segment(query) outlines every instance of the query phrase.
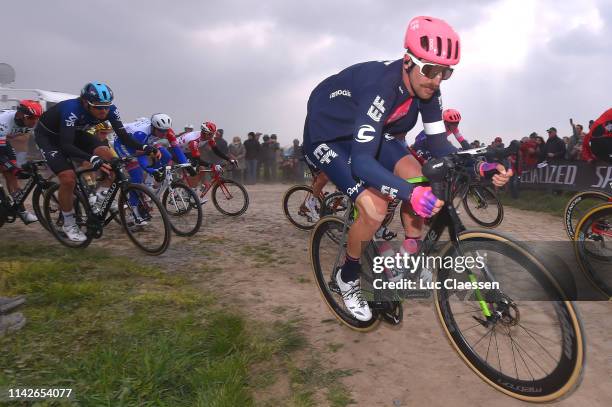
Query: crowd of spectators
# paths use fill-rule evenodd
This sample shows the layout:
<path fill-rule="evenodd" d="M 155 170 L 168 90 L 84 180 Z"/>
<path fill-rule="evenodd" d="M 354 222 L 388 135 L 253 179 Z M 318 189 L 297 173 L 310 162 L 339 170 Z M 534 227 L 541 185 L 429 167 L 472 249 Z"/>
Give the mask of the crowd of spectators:
<path fill-rule="evenodd" d="M 572 161 L 587 160 L 583 152 L 583 143 L 586 135 L 584 128 L 581 124 L 576 124 L 570 118 L 571 136 L 559 137 L 556 127 L 551 127 L 546 130 L 547 134 L 546 140 L 535 132 L 533 132 L 520 140 L 520 145 L 519 152 L 509 160 L 515 175 L 507 185 L 513 197 L 518 197 L 518 186 L 522 172 L 560 160 Z M 504 147 L 501 137 L 497 137 L 491 145 L 491 147 Z M 478 141 L 472 143 L 472 147 L 482 147 Z M 593 120 L 589 120 L 589 130 L 593 124 Z"/>
<path fill-rule="evenodd" d="M 585 160 L 583 153 L 583 142 L 586 135 L 584 128 L 581 124 L 576 124 L 570 118 L 571 136 L 559 137 L 556 127 L 551 127 L 546 130 L 547 134 L 546 140 L 535 132 L 533 132 L 520 140 L 520 148 L 518 156 L 514 158 L 514 165 L 519 174 L 523 171 L 532 169 L 541 163 L 557 160 L 563 160 L 572 161 Z M 592 119 L 589 123 L 589 128 L 593 125 Z"/>
<path fill-rule="evenodd" d="M 276 134 L 264 134 L 260 132 L 251 131 L 243 141 L 240 137 L 233 137 L 230 144 L 224 138 L 223 129 L 219 129 L 216 139 L 218 148 L 232 158 L 238 161 L 238 168 L 229 170 L 231 178 L 249 185 L 262 182 L 266 183 L 277 182 L 299 183 L 304 181 L 304 175 L 307 168 L 303 160 L 302 148 L 298 139 L 294 139 L 292 145 L 286 148 L 281 148 Z M 532 169 L 542 163 L 557 160 L 564 160 L 575 161 L 584 159 L 583 151 L 583 142 L 586 135 L 584 128 L 581 124 L 576 124 L 570 118 L 571 136 L 560 137 L 555 126 L 546 130 L 547 135 L 546 139 L 535 132 L 521 139 L 519 153 L 510 160 L 514 171 L 518 177 L 523 171 Z M 201 151 L 203 159 L 215 163 L 221 163 L 222 159 L 217 157 L 206 144 Z M 501 137 L 496 137 L 489 147 L 502 148 L 506 146 Z M 485 147 L 485 143 L 475 140 L 470 143 L 471 148 Z M 193 130 L 193 125 L 185 126 L 185 132 Z M 593 119 L 589 123 L 589 128 L 593 125 Z"/>
<path fill-rule="evenodd" d="M 238 168 L 229 169 L 229 177 L 250 186 L 257 183 L 287 182 L 291 183 L 303 181 L 305 167 L 303 161 L 302 149 L 299 140 L 293 140 L 293 145 L 287 148 L 281 148 L 276 134 L 264 134 L 260 132 L 249 132 L 244 140 L 237 136 L 233 137 L 230 144 L 224 138 L 223 129 L 219 129 L 215 139 L 218 148 L 228 156 L 238 161 Z M 208 145 L 203 145 L 201 149 L 202 159 L 217 164 L 222 162 L 222 159 L 214 154 Z"/>

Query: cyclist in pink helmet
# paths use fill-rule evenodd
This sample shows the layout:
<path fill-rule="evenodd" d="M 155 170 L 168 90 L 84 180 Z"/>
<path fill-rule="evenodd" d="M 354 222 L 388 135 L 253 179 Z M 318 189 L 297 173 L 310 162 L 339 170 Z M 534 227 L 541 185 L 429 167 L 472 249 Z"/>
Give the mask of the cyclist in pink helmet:
<path fill-rule="evenodd" d="M 461 115 L 459 111 L 455 109 L 445 109 L 442 115 L 446 128 L 448 135 L 453 134 L 458 142 L 459 142 L 463 149 L 470 149 L 470 146 L 461 133 L 459 129 L 459 124 L 461 120 Z"/>
<path fill-rule="evenodd" d="M 404 39 L 405 54 L 403 58 L 393 61 L 372 61 L 355 64 L 323 80 L 309 96 L 304 132 L 303 151 L 308 161 L 323 173 L 355 202 L 359 215 L 348 231 L 346 259 L 334 277 L 347 309 L 356 320 L 367 321 L 372 318 L 371 310 L 362 295 L 359 285 L 360 259 L 364 242 L 370 241 L 385 219 L 389 201 L 395 199 L 402 201 L 401 214 L 406 239 L 404 243 L 421 239 L 423 217 L 429 217 L 438 212 L 444 204 L 432 192 L 430 187 L 417 186 L 407 183 L 404 179 L 422 176 L 421 166 L 394 134 L 404 135 L 413 128 L 420 117 L 433 157 L 442 157 L 457 150 L 447 139 L 447 130 L 443 119 L 440 86 L 442 81 L 451 78 L 454 66 L 460 62 L 460 37 L 445 21 L 436 18 L 421 16 L 410 20 Z M 493 184 L 500 186 L 507 182 L 511 174 L 500 165 L 493 167 L 500 173 L 493 176 Z M 481 173 L 487 163 L 477 162 L 473 169 L 475 173 Z"/>
<path fill-rule="evenodd" d="M 459 63 L 460 59 L 460 42 L 458 34 L 444 21 L 438 18 L 423 16 L 412 18 L 406 31 L 404 42 L 404 48 L 417 58 L 426 60 L 438 64 L 451 66 Z"/>

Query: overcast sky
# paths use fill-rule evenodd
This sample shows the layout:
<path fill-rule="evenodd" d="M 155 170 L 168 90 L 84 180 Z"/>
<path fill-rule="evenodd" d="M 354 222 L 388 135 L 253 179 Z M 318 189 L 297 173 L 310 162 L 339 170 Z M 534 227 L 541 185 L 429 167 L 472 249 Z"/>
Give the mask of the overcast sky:
<path fill-rule="evenodd" d="M 611 106 L 612 70 L 612 0 L 555 1 L 551 0 L 476 0 L 454 1 L 317 0 L 303 1 L 281 0 L 184 0 L 180 1 L 108 0 L 102 2 L 59 0 L 54 1 L 4 2 L 2 23 L 4 34 L 0 61 L 13 65 L 17 74 L 14 86 L 78 93 L 83 84 L 93 80 L 107 82 L 115 92 L 115 100 L 125 121 L 163 111 L 173 117 L 176 129 L 210 119 L 226 130 L 226 138 L 236 135 L 243 137 L 251 130 L 278 134 L 282 145 L 297 137 L 301 140 L 307 100 L 311 90 L 326 77 L 350 65 L 361 61 L 399 59 L 403 53 L 403 35 L 408 22 L 415 15 L 431 15 L 447 20 L 461 36 L 463 56 L 451 79 L 441 84 L 444 106 L 460 109 L 463 117 L 461 128 L 466 138 L 490 141 L 499 134 L 505 141 L 524 136 L 535 130 L 543 136 L 548 126 L 556 126 L 561 136 L 570 135 L 569 118 L 585 125 Z"/>

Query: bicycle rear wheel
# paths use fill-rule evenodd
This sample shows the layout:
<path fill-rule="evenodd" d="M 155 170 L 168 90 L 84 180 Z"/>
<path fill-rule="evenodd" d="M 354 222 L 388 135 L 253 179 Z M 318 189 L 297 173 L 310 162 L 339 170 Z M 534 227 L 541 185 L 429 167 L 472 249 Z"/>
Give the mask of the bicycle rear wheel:
<path fill-rule="evenodd" d="M 47 230 L 49 230 L 49 226 L 46 220 L 46 216 L 45 216 L 43 208 L 44 202 L 44 191 L 37 185 L 32 192 L 32 197 L 31 201 L 33 210 L 38 219 L 40 224 Z M 49 188 L 56 184 L 52 182 L 49 186 Z"/>
<path fill-rule="evenodd" d="M 162 201 L 164 207 L 169 216 L 172 229 L 178 236 L 191 236 L 197 233 L 200 229 L 203 217 L 203 212 L 197 194 L 190 188 L 182 182 L 178 181 L 174 181 L 171 186 L 164 191 Z"/>
<path fill-rule="evenodd" d="M 88 220 L 87 215 L 88 201 L 80 193 L 75 190 L 73 194 L 73 203 L 75 222 L 78 227 L 88 238 L 82 242 L 76 242 L 69 240 L 62 228 L 64 224 L 63 216 L 59 204 L 58 194 L 60 185 L 55 183 L 44 192 L 43 204 L 42 209 L 44 218 L 48 227 L 49 232 L 62 244 L 71 248 L 84 248 L 88 246 L 93 239 L 93 235 L 89 231 L 87 226 Z"/>
<path fill-rule="evenodd" d="M 578 314 L 572 302 L 564 300 L 563 291 L 551 272 L 527 250 L 501 235 L 488 232 L 465 232 L 459 236 L 461 256 L 479 256 L 484 259 L 482 268 L 470 268 L 468 273 L 457 273 L 454 268 L 443 268 L 438 271 L 436 282 L 458 281 L 469 282 L 499 282 L 500 290 L 467 290 L 445 285 L 434 291 L 436 313 L 445 333 L 454 349 L 468 366 L 489 385 L 510 396 L 529 402 L 548 402 L 569 394 L 580 383 L 585 359 L 585 339 Z M 456 258 L 457 252 L 451 246 L 441 253 L 442 259 L 449 255 Z M 490 312 L 489 316 L 483 315 L 482 304 L 486 304 Z M 517 300 L 518 295 L 527 300 Z"/>
<path fill-rule="evenodd" d="M 287 219 L 297 228 L 303 230 L 311 230 L 315 225 L 318 219 L 318 213 L 314 216 L 305 205 L 306 200 L 312 198 L 312 187 L 305 185 L 295 185 L 288 189 L 284 194 L 282 202 L 283 211 Z M 322 207 L 321 199 L 317 197 L 317 207 L 320 211 Z"/>
<path fill-rule="evenodd" d="M 349 196 L 339 191 L 337 191 L 327 195 L 324 199 L 323 204 L 321 208 L 320 215 L 321 217 L 331 215 L 337 216 L 341 218 L 344 218 L 347 210 L 351 209 L 352 207 Z"/>
<path fill-rule="evenodd" d="M 361 321 L 354 318 L 346 308 L 335 279 L 338 269 L 345 257 L 346 244 L 345 233 L 345 225 L 343 219 L 333 216 L 325 216 L 315 226 L 311 236 L 310 249 L 311 263 L 316 283 L 325 302 L 334 316 L 341 322 L 354 330 L 365 332 L 374 329 L 380 321 L 375 309 L 372 309 L 373 315 L 369 321 Z"/>
<path fill-rule="evenodd" d="M 592 209 L 580 220 L 575 231 L 574 247 L 576 256 L 580 265 L 581 269 L 588 279 L 597 289 L 607 297 L 612 299 L 612 203 L 608 203 Z"/>
<path fill-rule="evenodd" d="M 503 219 L 503 207 L 496 195 L 489 187 L 478 185 L 470 185 L 468 190 L 463 199 L 463 204 L 469 217 L 482 227 L 493 228 L 499 225 Z"/>
<path fill-rule="evenodd" d="M 171 235 L 171 223 L 168 215 L 159 200 L 151 190 L 144 186 L 139 184 L 129 184 L 125 187 L 123 187 L 119 193 L 119 204 L 118 202 L 120 220 L 131 241 L 139 248 L 148 254 L 153 255 L 159 255 L 165 252 L 170 243 Z"/>
<path fill-rule="evenodd" d="M 241 184 L 235 181 L 227 179 L 223 179 L 222 182 L 216 183 L 215 184 L 212 189 L 212 199 L 214 205 L 220 213 L 229 216 L 239 216 L 246 212 L 249 204 L 249 197 L 246 188 Z"/>
<path fill-rule="evenodd" d="M 576 228 L 580 221 L 589 210 L 596 206 L 609 201 L 612 200 L 612 197 L 608 194 L 602 191 L 594 190 L 588 190 L 577 193 L 569 200 L 564 211 L 564 224 L 566 232 L 570 240 L 574 240 Z"/>

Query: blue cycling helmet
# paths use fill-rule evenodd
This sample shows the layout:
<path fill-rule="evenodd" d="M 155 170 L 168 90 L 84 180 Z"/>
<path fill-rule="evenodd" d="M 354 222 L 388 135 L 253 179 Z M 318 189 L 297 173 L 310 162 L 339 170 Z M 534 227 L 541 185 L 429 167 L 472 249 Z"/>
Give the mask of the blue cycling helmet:
<path fill-rule="evenodd" d="M 92 105 L 108 105 L 112 104 L 113 98 L 113 93 L 111 89 L 106 84 L 98 82 L 89 82 L 82 88 L 81 93 L 81 97 L 88 101 Z"/>
<path fill-rule="evenodd" d="M 146 144 L 149 137 L 149 135 L 144 132 L 140 131 L 139 131 L 132 133 L 132 138 L 138 142 L 142 144 Z"/>

